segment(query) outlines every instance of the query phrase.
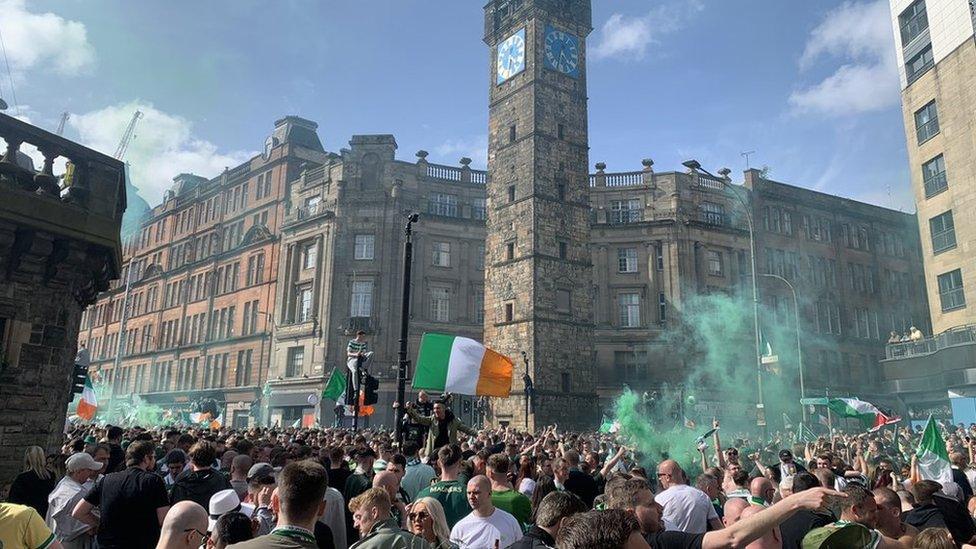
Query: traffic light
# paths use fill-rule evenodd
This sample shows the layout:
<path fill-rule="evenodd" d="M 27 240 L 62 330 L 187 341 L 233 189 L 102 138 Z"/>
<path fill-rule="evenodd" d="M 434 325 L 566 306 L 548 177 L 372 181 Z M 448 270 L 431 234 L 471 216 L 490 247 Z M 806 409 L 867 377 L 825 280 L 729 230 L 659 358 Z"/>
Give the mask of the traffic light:
<path fill-rule="evenodd" d="M 78 364 L 74 364 L 71 381 L 72 394 L 81 394 L 84 390 L 86 379 L 88 375 L 88 367 Z"/>
<path fill-rule="evenodd" d="M 367 374 L 364 378 L 363 384 L 364 388 L 364 405 L 373 405 L 378 403 L 378 395 L 379 381 L 374 377 Z"/>

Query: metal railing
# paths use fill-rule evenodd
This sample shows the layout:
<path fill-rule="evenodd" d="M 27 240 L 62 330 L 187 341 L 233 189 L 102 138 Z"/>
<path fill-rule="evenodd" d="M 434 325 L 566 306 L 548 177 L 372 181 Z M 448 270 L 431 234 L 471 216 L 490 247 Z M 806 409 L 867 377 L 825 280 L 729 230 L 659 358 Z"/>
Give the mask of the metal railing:
<path fill-rule="evenodd" d="M 951 346 L 970 343 L 976 343 L 976 325 L 964 325 L 947 330 L 934 336 L 927 337 L 917 341 L 890 343 L 886 346 L 886 359 L 894 359 L 929 354 Z"/>

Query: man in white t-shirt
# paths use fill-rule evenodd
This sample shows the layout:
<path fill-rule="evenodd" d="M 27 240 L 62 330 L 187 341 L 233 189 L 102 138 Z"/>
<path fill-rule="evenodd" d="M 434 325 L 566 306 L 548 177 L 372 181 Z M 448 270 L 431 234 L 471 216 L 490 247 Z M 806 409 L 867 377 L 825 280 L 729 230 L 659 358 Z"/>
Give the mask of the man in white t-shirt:
<path fill-rule="evenodd" d="M 454 525 L 451 531 L 450 540 L 462 549 L 480 549 L 497 547 L 507 547 L 522 537 L 522 530 L 517 520 L 509 513 L 495 507 L 491 500 L 491 483 L 487 477 L 480 475 L 471 479 L 467 485 L 467 500 L 473 511 Z"/>
<path fill-rule="evenodd" d="M 687 484 L 687 477 L 677 462 L 670 460 L 664 460 L 658 467 L 657 475 L 659 483 L 664 490 L 654 497 L 655 501 L 663 507 L 663 520 L 667 531 L 678 531 L 696 534 L 702 534 L 708 531 L 722 529 L 724 526 L 707 495 L 702 491 Z"/>

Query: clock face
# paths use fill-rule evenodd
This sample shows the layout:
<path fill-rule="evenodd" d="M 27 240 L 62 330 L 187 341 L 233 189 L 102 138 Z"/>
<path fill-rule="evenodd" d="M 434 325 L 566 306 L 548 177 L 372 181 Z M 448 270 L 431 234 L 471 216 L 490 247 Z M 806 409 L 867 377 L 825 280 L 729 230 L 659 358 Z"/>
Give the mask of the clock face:
<path fill-rule="evenodd" d="M 551 26 L 547 26 L 545 36 L 545 52 L 544 63 L 546 68 L 566 74 L 574 78 L 578 78 L 579 74 L 580 47 L 579 38 L 573 34 L 565 32 Z"/>
<path fill-rule="evenodd" d="M 526 31 L 522 28 L 500 44 L 497 49 L 497 84 L 501 84 L 525 69 Z"/>

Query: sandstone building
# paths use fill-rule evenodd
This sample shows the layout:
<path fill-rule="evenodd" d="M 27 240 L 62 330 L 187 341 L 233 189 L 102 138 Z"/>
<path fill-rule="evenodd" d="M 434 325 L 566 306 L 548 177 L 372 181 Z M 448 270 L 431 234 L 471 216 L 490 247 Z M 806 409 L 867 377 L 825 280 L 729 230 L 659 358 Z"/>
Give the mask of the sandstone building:
<path fill-rule="evenodd" d="M 163 410 L 190 411 L 202 398 L 220 402 L 225 423 L 238 426 L 249 424 L 251 404 L 260 394 L 271 356 L 271 314 L 274 306 L 279 260 L 279 236 L 288 188 L 306 164 L 322 164 L 327 158 L 316 134 L 316 124 L 294 116 L 278 120 L 262 154 L 211 179 L 189 174 L 179 175 L 161 203 L 146 214 L 140 231 L 124 243 L 125 265 L 119 281 L 99 296 L 98 302 L 83 314 L 79 339 L 87 344 L 92 356 L 92 367 L 109 387 L 110 402 L 102 404 L 123 410 L 135 396 Z M 121 358 L 116 368 L 115 359 L 120 352 Z"/>
<path fill-rule="evenodd" d="M 122 253 L 118 234 L 126 204 L 124 168 L 121 162 L 6 115 L 0 114 L 0 135 L 7 145 L 0 163 L 0 273 L 0 469 L 0 487 L 22 471 L 24 450 L 34 444 L 54 452 L 62 443 L 65 414 L 71 395 L 71 380 L 82 310 L 96 299 L 99 292 L 107 289 L 110 281 L 118 277 Z M 75 168 L 70 186 L 63 191 L 53 169 L 57 158 L 69 160 Z M 20 149 L 26 144 L 37 148 L 44 161 L 39 171 L 35 171 L 31 160 Z"/>
<path fill-rule="evenodd" d="M 917 206 L 929 307 L 934 331 L 920 344 L 892 346 L 884 365 L 885 389 L 906 401 L 916 416 L 923 419 L 930 411 L 948 420 L 950 399 L 960 421 L 976 421 L 976 384 L 973 380 L 976 373 L 976 310 L 973 291 L 976 286 L 976 268 L 971 264 L 976 243 L 976 218 L 973 211 L 976 147 L 972 128 L 976 119 L 976 34 L 976 7 L 968 0 L 889 0 L 902 88 L 901 96 L 913 190 Z"/>

